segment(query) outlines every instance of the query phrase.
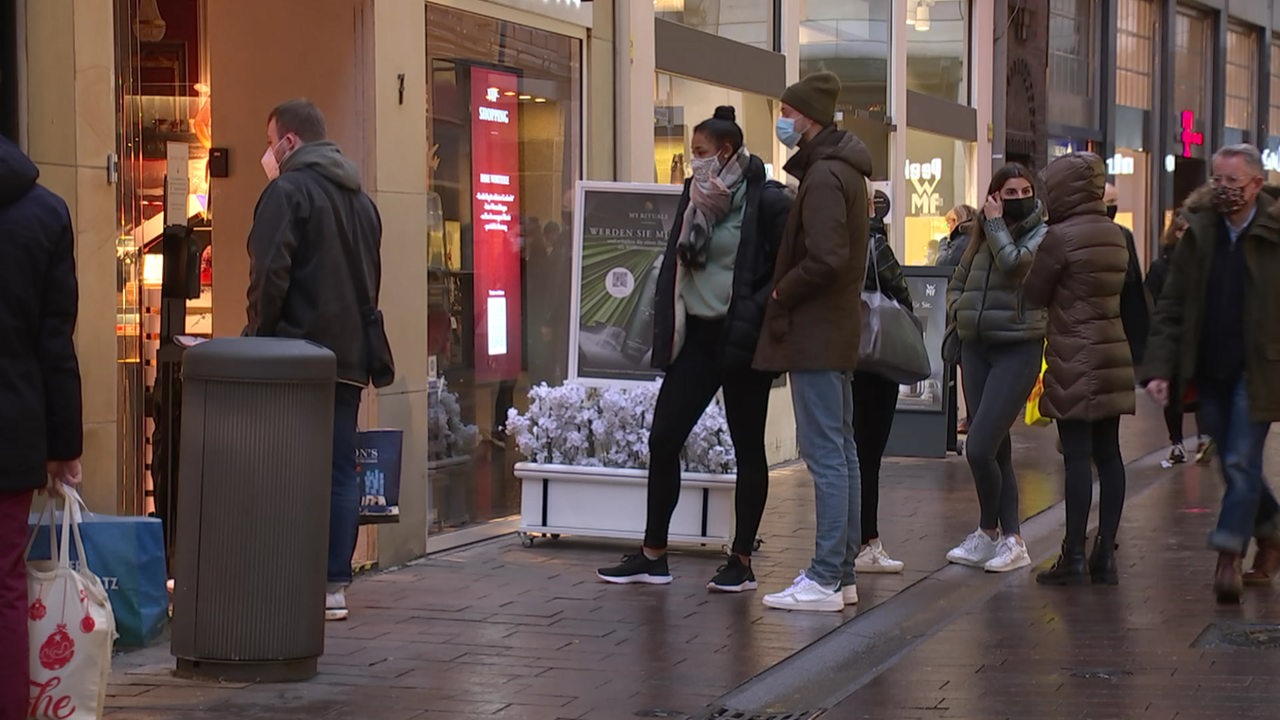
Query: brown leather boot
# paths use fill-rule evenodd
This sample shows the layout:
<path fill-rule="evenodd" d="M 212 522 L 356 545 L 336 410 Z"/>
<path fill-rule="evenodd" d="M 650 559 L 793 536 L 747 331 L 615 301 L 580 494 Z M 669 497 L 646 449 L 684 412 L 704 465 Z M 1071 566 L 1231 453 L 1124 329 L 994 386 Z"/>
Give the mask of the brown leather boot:
<path fill-rule="evenodd" d="M 1280 568 L 1280 542 L 1274 539 L 1266 538 L 1257 538 L 1257 549 L 1253 564 L 1253 568 L 1243 575 L 1243 583 L 1247 585 L 1267 585 Z"/>
<path fill-rule="evenodd" d="M 1214 579 L 1214 589 L 1218 602 L 1224 604 L 1239 604 L 1243 590 L 1240 563 L 1240 556 L 1234 553 L 1220 552 Z"/>

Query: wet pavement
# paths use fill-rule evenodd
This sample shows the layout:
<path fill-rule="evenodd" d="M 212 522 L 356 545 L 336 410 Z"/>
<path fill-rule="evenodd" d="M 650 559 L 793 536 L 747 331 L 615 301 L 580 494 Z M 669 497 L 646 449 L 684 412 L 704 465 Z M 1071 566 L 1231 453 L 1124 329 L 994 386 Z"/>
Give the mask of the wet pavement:
<path fill-rule="evenodd" d="M 1165 471 L 1146 463 L 1129 474 L 1162 478 L 1127 504 L 1120 542 L 1121 582 L 1118 587 L 1049 588 L 1037 586 L 1029 574 L 1010 579 L 989 601 L 973 607 L 910 651 L 822 717 L 841 720 L 859 718 L 1275 718 L 1280 712 L 1280 592 L 1274 587 L 1248 588 L 1241 606 L 1217 606 L 1211 591 L 1214 555 L 1205 549 L 1205 538 L 1215 521 L 1221 486 L 1214 469 L 1191 466 Z M 1268 452 L 1268 468 L 1280 460 L 1280 443 L 1273 439 Z M 1042 569 L 1053 553 L 1040 552 Z M 858 622 L 875 620 L 870 612 Z"/>
<path fill-rule="evenodd" d="M 703 586 L 723 559 L 715 552 L 678 551 L 671 559 L 676 581 L 668 587 L 607 586 L 594 580 L 594 568 L 610 564 L 633 546 L 568 537 L 523 549 L 514 536 L 431 557 L 407 567 L 361 577 L 349 592 L 352 620 L 327 625 L 326 652 L 314 681 L 290 685 L 235 685 L 182 680 L 170 676 L 173 662 L 165 645 L 118 656 L 108 703 L 110 718 L 294 718 L 339 717 L 431 720 L 493 718 L 537 720 L 693 716 L 731 690 L 839 629 L 875 634 L 875 608 L 945 567 L 944 553 L 975 526 L 977 507 L 965 461 L 954 456 L 945 460 L 887 459 L 882 480 L 880 529 L 888 550 L 908 565 L 904 574 L 860 577 L 861 606 L 840 614 L 771 612 L 760 605 L 760 594 L 783 588 L 807 562 L 812 549 L 812 487 L 801 465 L 777 469 L 761 534 L 766 542 L 753 562 L 762 590 L 740 595 L 710 596 Z M 1003 625 L 988 643 L 982 632 L 993 620 L 966 616 L 938 631 L 938 639 L 960 626 L 959 640 L 930 651 L 966 689 L 947 710 L 929 710 L 950 696 L 928 687 L 936 675 L 903 670 L 921 663 L 899 662 L 850 697 L 829 717 L 972 717 L 991 714 L 959 699 L 981 700 L 974 659 L 983 667 L 1022 662 L 1007 651 L 1028 634 Z M 1061 466 L 1052 430 L 1016 429 L 1015 460 L 1021 476 L 1023 516 L 1030 517 L 1061 500 Z M 1146 406 L 1140 416 L 1124 424 L 1126 458 L 1145 454 L 1163 445 L 1160 414 Z M 1199 600 L 1208 598 L 1204 554 L 1181 549 L 1188 557 L 1182 576 L 1121 585 L 1120 593 L 1161 591 L 1203 581 Z M 1021 581 L 994 594 L 992 604 L 1010 602 L 1009 614 L 1028 601 L 1043 613 L 1025 627 L 1048 623 L 1054 597 L 1022 596 L 1036 589 L 1022 573 Z M 1134 535 L 1123 555 L 1128 563 L 1153 550 L 1139 543 L 1141 510 L 1125 520 Z M 1134 604 L 1094 608 L 1098 613 L 1145 612 L 1144 595 L 1121 594 Z M 1202 481 L 1195 502 L 1216 506 L 1216 484 Z M 1198 551 L 1204 534 L 1198 529 L 1180 542 Z M 1210 521 L 1204 512 L 1178 515 L 1185 523 Z M 916 637 L 908 658 L 933 644 Z M 1166 537 L 1170 528 L 1156 522 L 1151 536 Z M 1048 557 L 1049 546 L 1031 547 L 1035 557 Z M 1201 601 L 1191 611 L 1215 610 Z"/>

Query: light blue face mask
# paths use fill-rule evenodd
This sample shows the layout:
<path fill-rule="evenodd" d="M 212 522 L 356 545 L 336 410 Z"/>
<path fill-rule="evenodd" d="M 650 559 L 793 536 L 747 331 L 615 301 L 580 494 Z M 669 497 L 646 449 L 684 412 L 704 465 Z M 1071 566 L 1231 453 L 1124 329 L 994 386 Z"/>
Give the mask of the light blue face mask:
<path fill-rule="evenodd" d="M 778 140 L 789 148 L 795 148 L 803 136 L 796 128 L 795 118 L 779 117 L 775 126 L 775 133 Z"/>

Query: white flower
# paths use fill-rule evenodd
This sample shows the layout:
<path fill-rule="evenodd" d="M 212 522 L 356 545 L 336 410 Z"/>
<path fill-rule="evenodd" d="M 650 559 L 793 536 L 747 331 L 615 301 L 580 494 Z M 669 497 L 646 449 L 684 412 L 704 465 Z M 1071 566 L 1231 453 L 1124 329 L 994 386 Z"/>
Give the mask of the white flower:
<path fill-rule="evenodd" d="M 623 468 L 647 469 L 649 458 L 648 440 L 660 382 L 638 387 L 590 388 L 572 383 L 553 388 L 541 383 L 529 391 L 529 410 L 522 415 L 513 409 L 508 412 L 506 428 L 517 449 L 532 462 Z M 682 454 L 682 466 L 692 472 L 731 473 L 736 471 L 736 463 L 722 407 L 717 398 L 708 408 L 691 433 Z"/>

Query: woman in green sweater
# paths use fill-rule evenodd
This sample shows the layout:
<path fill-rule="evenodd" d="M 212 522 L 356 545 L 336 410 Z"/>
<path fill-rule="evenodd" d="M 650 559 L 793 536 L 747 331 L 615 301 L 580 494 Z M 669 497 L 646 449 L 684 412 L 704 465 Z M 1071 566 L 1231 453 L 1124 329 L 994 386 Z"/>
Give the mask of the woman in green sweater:
<path fill-rule="evenodd" d="M 768 470 L 763 439 L 772 375 L 751 368 L 771 285 L 775 256 L 790 207 L 790 196 L 784 185 L 766 179 L 763 162 L 746 150 L 733 107 L 719 107 L 713 117 L 696 126 L 692 135 L 693 177 L 686 182 L 659 275 L 655 305 L 652 365 L 666 372 L 651 423 L 646 535 L 641 551 L 624 556 L 619 565 L 597 571 L 599 579 L 614 583 L 666 584 L 672 581 L 666 556 L 669 526 L 680 490 L 680 454 L 686 439 L 717 392 L 723 389 L 725 411 L 738 465 L 735 499 L 736 531 L 731 554 L 707 588 L 719 592 L 740 592 L 758 587 L 749 563 L 767 498 Z"/>

